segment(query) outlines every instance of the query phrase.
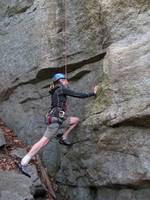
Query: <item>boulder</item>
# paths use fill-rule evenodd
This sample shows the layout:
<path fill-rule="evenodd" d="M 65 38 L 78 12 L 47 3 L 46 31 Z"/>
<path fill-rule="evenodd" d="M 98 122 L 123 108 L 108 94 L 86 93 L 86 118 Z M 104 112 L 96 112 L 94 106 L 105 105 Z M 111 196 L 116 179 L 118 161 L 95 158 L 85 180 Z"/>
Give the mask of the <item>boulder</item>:
<path fill-rule="evenodd" d="M 9 200 L 7 199 L 16 200 L 34 200 L 33 196 L 30 193 L 31 180 L 25 176 L 17 173 L 18 172 L 13 171 L 9 172 L 2 172 L 1 170 L 0 175 L 0 199 L 3 200 Z"/>
<path fill-rule="evenodd" d="M 19 158 L 23 158 L 27 153 L 26 149 L 22 148 L 17 148 L 11 151 L 11 155 Z"/>
<path fill-rule="evenodd" d="M 150 31 L 142 36 L 138 36 L 134 39 L 132 36 L 120 41 L 109 47 L 106 59 L 104 61 L 104 81 L 102 85 L 102 89 L 101 93 L 98 98 L 95 107 L 95 112 L 99 112 L 103 111 L 100 117 L 106 123 L 110 126 L 114 126 L 118 124 L 126 125 L 143 126 L 149 127 L 150 125 L 149 115 L 150 111 L 149 103 L 150 97 L 149 93 L 150 79 L 149 75 L 150 73 L 149 63 L 148 61 L 150 57 L 149 54 L 149 50 L 150 42 L 149 44 L 150 35 Z"/>

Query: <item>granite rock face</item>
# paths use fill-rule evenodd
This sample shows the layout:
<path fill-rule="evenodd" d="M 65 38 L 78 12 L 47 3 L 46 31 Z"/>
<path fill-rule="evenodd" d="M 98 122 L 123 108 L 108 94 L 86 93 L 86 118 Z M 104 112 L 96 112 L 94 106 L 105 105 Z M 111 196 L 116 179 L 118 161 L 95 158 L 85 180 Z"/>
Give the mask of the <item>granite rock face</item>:
<path fill-rule="evenodd" d="M 149 0 L 135 0 L 131 1 L 115 0 L 98 0 L 66 1 L 66 14 L 65 11 L 65 2 L 41 0 L 11 1 L 0 1 L 0 70 L 1 74 L 0 81 L 0 114 L 3 119 L 16 133 L 20 137 L 25 140 L 28 144 L 32 144 L 40 138 L 45 130 L 44 115 L 50 106 L 50 98 L 48 94 L 49 79 L 55 72 L 64 71 L 64 56 L 66 50 L 68 65 L 68 74 L 72 87 L 79 91 L 89 91 L 96 83 L 100 82 L 101 88 L 96 99 L 88 99 L 81 101 L 73 98 L 69 100 L 70 114 L 80 116 L 81 123 L 73 140 L 87 140 L 76 144 L 70 150 L 60 146 L 54 141 L 46 147 L 42 154 L 45 163 L 51 173 L 55 174 L 60 187 L 61 192 L 66 200 L 110 200 L 121 200 L 126 199 L 149 200 L 150 161 L 149 157 L 150 151 L 149 137 L 150 117 L 150 95 L 149 91 L 150 85 L 150 67 L 149 63 L 150 55 L 150 4 Z M 65 38 L 67 42 L 65 47 Z"/>
<path fill-rule="evenodd" d="M 21 175 L 17 173 L 12 171 L 13 172 L 0 172 L 0 199 L 3 200 L 9 200 L 7 199 L 16 200 L 32 200 L 34 199 L 32 195 L 30 193 L 30 189 L 31 183 L 30 179 L 23 175 Z"/>
<path fill-rule="evenodd" d="M 149 146 L 150 120 L 150 109 L 149 105 L 150 99 L 150 92 L 149 94 L 150 82 L 149 48 L 150 44 L 149 41 L 150 33 L 148 29 L 150 25 L 148 21 L 149 17 L 149 2 L 142 2 L 138 1 L 124 3 L 123 1 L 101 1 L 101 8 L 105 17 L 105 21 L 111 36 L 111 44 L 107 49 L 107 54 L 104 59 L 103 64 L 103 74 L 102 78 L 101 89 L 94 105 L 91 103 L 86 107 L 91 108 L 87 111 L 85 120 L 82 124 L 79 130 L 78 140 L 88 139 L 88 141 L 76 144 L 62 160 L 61 165 L 61 169 L 57 175 L 57 179 L 60 184 L 70 186 L 62 187 L 66 198 L 71 199 L 71 195 L 65 191 L 70 190 L 75 199 L 90 199 L 94 200 L 111 199 L 109 200 L 118 199 L 148 199 L 149 187 L 149 169 L 150 161 L 149 156 L 150 150 Z M 141 10 L 138 12 L 139 4 L 142 4 Z M 130 9 L 131 15 L 129 14 Z"/>
<path fill-rule="evenodd" d="M 68 60 L 69 65 L 68 68 L 70 78 L 74 80 L 78 80 L 86 76 L 89 80 L 86 81 L 87 88 L 83 86 L 80 88 L 80 92 L 84 89 L 91 90 L 92 75 L 87 75 L 92 72 L 94 77 L 96 72 L 100 73 L 102 65 L 99 61 L 104 55 L 101 44 L 101 38 L 97 37 L 97 40 L 94 39 L 96 30 L 97 35 L 102 35 L 99 26 L 99 19 L 96 12 L 94 14 L 94 21 L 95 25 L 90 21 L 91 17 L 86 17 L 85 9 L 88 13 L 88 9 L 82 3 L 79 11 L 76 7 L 76 4 L 70 5 L 68 1 L 68 7 L 66 15 L 68 20 L 67 31 L 64 30 L 65 17 L 64 12 L 64 5 L 59 1 L 34 1 L 2 1 L 0 8 L 1 15 L 0 28 L 0 56 L 1 54 L 0 68 L 1 75 L 0 82 L 0 99 L 1 103 L 0 110 L 2 118 L 6 121 L 9 126 L 15 130 L 15 132 L 29 143 L 28 136 L 32 139 L 38 138 L 43 132 L 45 127 L 44 122 L 44 116 L 50 105 L 50 99 L 48 95 L 48 86 L 50 82 L 50 77 L 59 70 L 64 72 L 64 54 L 65 48 L 67 48 Z M 79 13 L 83 15 L 82 20 L 75 18 L 79 16 Z M 63 44 L 66 36 L 67 38 L 67 47 Z M 84 29 L 83 25 L 87 24 L 86 33 L 82 30 Z M 87 39 L 84 37 L 90 33 L 91 37 Z M 76 27 L 76 22 L 80 22 L 79 27 Z M 95 82 L 100 78 L 97 75 Z M 96 49 L 93 40 L 97 45 Z M 86 48 L 90 45 L 90 49 Z M 21 119 L 19 123 L 17 119 Z M 71 20 L 75 23 L 70 23 Z M 73 9 L 75 12 L 73 15 Z M 89 65 L 94 62 L 94 64 Z M 92 34 L 91 29 L 93 30 Z"/>

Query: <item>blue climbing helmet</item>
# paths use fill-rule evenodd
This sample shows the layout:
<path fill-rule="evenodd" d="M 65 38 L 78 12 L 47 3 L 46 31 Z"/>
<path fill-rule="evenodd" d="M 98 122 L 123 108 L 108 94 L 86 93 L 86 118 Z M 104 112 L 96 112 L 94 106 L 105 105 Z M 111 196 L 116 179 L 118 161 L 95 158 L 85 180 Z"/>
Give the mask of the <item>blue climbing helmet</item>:
<path fill-rule="evenodd" d="M 59 80 L 60 79 L 66 79 L 65 75 L 62 73 L 59 73 L 55 74 L 52 78 L 53 83 L 54 82 Z"/>

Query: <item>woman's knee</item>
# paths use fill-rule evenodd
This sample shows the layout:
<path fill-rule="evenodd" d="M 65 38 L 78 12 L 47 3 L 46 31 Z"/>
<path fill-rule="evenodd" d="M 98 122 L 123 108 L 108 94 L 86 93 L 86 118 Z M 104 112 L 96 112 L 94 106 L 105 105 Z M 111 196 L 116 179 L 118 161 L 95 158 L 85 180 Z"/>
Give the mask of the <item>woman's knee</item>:
<path fill-rule="evenodd" d="M 80 121 L 80 120 L 77 116 L 76 118 L 76 123 L 77 125 Z"/>
<path fill-rule="evenodd" d="M 70 123 L 71 125 L 76 124 L 77 125 L 80 121 L 81 120 L 77 117 L 71 117 L 70 119 Z"/>
<path fill-rule="evenodd" d="M 47 137 L 43 136 L 39 142 L 40 142 L 41 146 L 45 146 L 49 143 L 49 139 Z"/>

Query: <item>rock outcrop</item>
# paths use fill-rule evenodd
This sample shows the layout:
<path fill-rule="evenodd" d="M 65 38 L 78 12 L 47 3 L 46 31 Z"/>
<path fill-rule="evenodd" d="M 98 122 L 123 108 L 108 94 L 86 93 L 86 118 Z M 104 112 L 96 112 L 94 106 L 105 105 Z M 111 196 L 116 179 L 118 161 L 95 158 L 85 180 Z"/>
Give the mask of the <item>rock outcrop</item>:
<path fill-rule="evenodd" d="M 149 169 L 150 161 L 149 157 L 150 149 L 149 139 L 150 115 L 150 106 L 149 108 L 150 96 L 149 90 L 150 86 L 150 66 L 148 60 L 150 59 L 149 52 L 149 42 L 150 32 L 148 32 L 149 23 L 145 24 L 148 19 L 148 12 L 146 8 L 146 2 L 144 3 L 135 20 L 136 23 L 132 26 L 133 21 L 131 21 L 135 15 L 138 6 L 136 1 L 131 3 L 122 1 L 114 2 L 102 1 L 102 9 L 105 15 L 106 24 L 110 25 L 109 29 L 112 37 L 112 43 L 107 49 L 107 54 L 103 62 L 103 73 L 101 89 L 94 106 L 90 103 L 88 107 L 92 107 L 86 115 L 86 118 L 81 127 L 79 139 L 86 138 L 90 141 L 75 145 L 63 159 L 61 165 L 61 169 L 57 176 L 57 180 L 63 185 L 67 186 L 63 187 L 64 193 L 69 190 L 74 199 L 94 199 L 99 200 L 104 199 L 145 199 L 149 199 Z M 64 198 L 71 198 L 68 192 Z M 115 24 L 118 19 L 119 28 Z M 115 27 L 117 31 L 113 34 Z M 131 8 L 131 15 L 128 13 Z M 128 23 L 128 27 L 123 23 Z M 141 24 L 137 26 L 140 20 Z M 125 21 L 121 20 L 126 17 Z"/>
<path fill-rule="evenodd" d="M 33 200 L 33 196 L 30 193 L 30 189 L 31 183 L 30 179 L 24 176 L 25 175 L 20 175 L 17 173 L 13 171 L 11 172 L 0 172 L 1 179 L 0 180 L 0 199 L 2 200 L 6 200 L 10 199 L 15 200 L 25 200 L 25 199 L 29 200 Z"/>
<path fill-rule="evenodd" d="M 70 114 L 78 114 L 81 119 L 81 124 L 75 132 L 79 133 L 72 139 L 85 141 L 77 143 L 70 149 L 60 146 L 55 142 L 48 145 L 42 154 L 43 160 L 51 173 L 56 175 L 60 190 L 66 200 L 121 200 L 125 199 L 148 200 L 150 192 L 150 158 L 150 138 L 149 134 L 150 120 L 150 67 L 149 63 L 150 55 L 150 31 L 150 0 L 135 0 L 131 1 L 115 0 L 84 0 L 66 1 L 66 14 L 64 2 L 60 1 L 35 0 L 17 1 L 2 0 L 0 4 L 0 70 L 1 74 L 0 81 L 0 113 L 2 118 L 16 133 L 19 137 L 25 140 L 28 144 L 32 144 L 41 137 L 45 127 L 44 116 L 50 105 L 50 98 L 47 92 L 51 76 L 56 72 L 64 70 L 64 59 L 65 49 L 67 50 L 68 76 L 74 89 L 89 91 L 96 83 L 100 82 L 101 88 L 96 99 L 80 101 L 76 99 L 69 99 Z M 68 41 L 65 48 L 65 36 Z M 67 26 L 65 31 L 65 22 Z"/>
<path fill-rule="evenodd" d="M 43 173 L 37 173 L 42 171 L 41 170 L 42 165 L 37 161 L 36 165 L 32 163 L 32 165 L 27 166 L 27 169 L 30 175 L 30 177 L 28 177 L 24 174 L 23 174 L 19 168 L 19 164 L 21 159 L 27 152 L 24 143 L 20 140 L 18 140 L 15 134 L 8 128 L 5 125 L 0 118 L 0 123 L 1 137 L 5 142 L 1 143 L 0 152 L 0 200 L 10 200 L 8 199 L 15 200 L 39 200 L 40 198 L 45 199 L 48 192 L 46 188 L 42 174 Z M 38 167 L 38 172 L 37 170 Z"/>

